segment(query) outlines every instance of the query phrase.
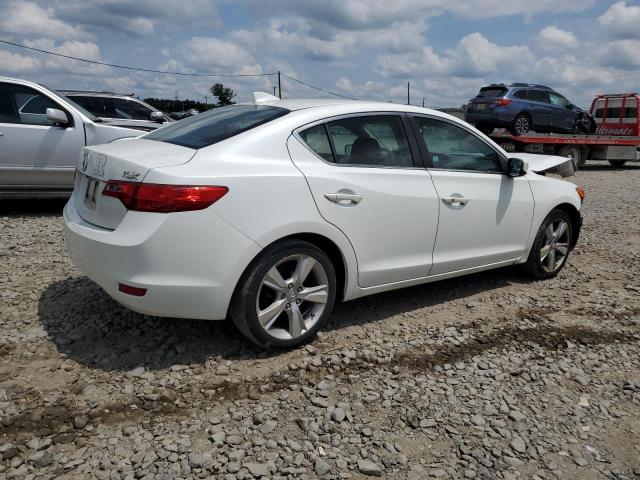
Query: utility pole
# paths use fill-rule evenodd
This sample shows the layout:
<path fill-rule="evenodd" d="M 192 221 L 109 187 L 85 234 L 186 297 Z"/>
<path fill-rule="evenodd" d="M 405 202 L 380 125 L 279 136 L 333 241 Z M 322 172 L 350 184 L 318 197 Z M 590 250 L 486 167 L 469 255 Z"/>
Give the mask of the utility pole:
<path fill-rule="evenodd" d="M 422 107 L 425 107 L 425 99 L 426 98 L 422 97 Z"/>
<path fill-rule="evenodd" d="M 407 105 L 410 105 L 410 82 L 407 82 Z"/>
<path fill-rule="evenodd" d="M 273 89 L 273 96 L 276 96 L 276 88 L 277 88 L 274 84 Z"/>
<path fill-rule="evenodd" d="M 281 81 L 281 72 L 279 71 L 277 72 L 278 78 L 278 96 L 281 100 L 282 98 Z"/>
<path fill-rule="evenodd" d="M 204 96 L 205 102 L 205 111 L 208 110 L 208 96 L 206 95 Z"/>

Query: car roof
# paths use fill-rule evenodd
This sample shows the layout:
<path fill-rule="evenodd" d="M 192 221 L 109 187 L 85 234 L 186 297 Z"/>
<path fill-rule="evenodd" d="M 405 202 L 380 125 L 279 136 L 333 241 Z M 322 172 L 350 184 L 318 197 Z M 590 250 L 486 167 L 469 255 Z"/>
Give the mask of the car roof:
<path fill-rule="evenodd" d="M 318 110 L 330 110 L 337 107 L 341 110 L 349 109 L 355 112 L 397 112 L 420 113 L 427 113 L 442 116 L 443 112 L 428 108 L 410 105 L 394 103 L 373 101 L 342 99 L 283 99 L 279 100 L 256 102 L 247 102 L 237 104 L 239 105 L 254 105 L 258 106 L 265 105 L 283 108 L 292 111 L 311 109 Z"/>
<path fill-rule="evenodd" d="M 58 89 L 57 91 L 65 95 L 78 96 L 108 97 L 115 97 L 119 98 L 136 99 L 130 94 L 120 94 L 112 92 L 98 91 L 73 90 L 63 89 Z"/>

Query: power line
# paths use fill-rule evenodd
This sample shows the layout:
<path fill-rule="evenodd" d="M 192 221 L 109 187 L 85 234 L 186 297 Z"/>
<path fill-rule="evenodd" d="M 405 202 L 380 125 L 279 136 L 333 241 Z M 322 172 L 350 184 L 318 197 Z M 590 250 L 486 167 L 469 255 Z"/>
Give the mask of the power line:
<path fill-rule="evenodd" d="M 281 73 L 282 76 L 306 86 L 325 93 L 339 97 L 352 100 L 356 100 L 356 98 L 348 97 L 344 95 L 334 92 L 320 88 L 302 81 L 296 78 L 290 76 L 284 73 Z"/>
<path fill-rule="evenodd" d="M 198 73 L 176 72 L 165 71 L 150 69 L 128 66 L 109 63 L 92 60 L 66 55 L 37 48 L 23 45 L 0 39 L 0 43 L 3 43 L 9 45 L 59 57 L 70 59 L 87 63 L 94 64 L 116 68 L 153 73 L 183 76 L 206 77 L 227 77 L 231 78 L 238 77 L 259 77 L 276 75 L 276 73 L 246 74 L 207 73 Z"/>

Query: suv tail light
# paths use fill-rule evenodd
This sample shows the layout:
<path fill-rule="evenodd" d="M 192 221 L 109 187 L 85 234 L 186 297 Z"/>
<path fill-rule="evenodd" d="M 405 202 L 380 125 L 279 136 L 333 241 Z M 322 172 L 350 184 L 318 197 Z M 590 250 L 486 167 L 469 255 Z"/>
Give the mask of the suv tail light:
<path fill-rule="evenodd" d="M 224 196 L 230 190 L 224 186 L 199 186 L 155 184 L 111 180 L 105 185 L 102 195 L 119 199 L 128 210 L 163 213 L 200 210 L 208 207 Z"/>
<path fill-rule="evenodd" d="M 512 101 L 512 100 L 507 98 L 503 98 L 501 99 L 497 99 L 493 101 L 493 104 L 497 106 L 505 106 L 509 105 Z"/>

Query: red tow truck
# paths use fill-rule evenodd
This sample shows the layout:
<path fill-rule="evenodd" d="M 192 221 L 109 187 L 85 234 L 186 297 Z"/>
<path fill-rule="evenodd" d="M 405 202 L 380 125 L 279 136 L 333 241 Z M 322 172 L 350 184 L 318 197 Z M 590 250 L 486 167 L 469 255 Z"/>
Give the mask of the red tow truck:
<path fill-rule="evenodd" d="M 576 169 L 584 165 L 587 160 L 607 160 L 612 166 L 620 167 L 627 162 L 640 160 L 640 95 L 635 93 L 609 94 L 597 95 L 591 105 L 590 112 L 595 122 L 595 134 L 590 135 L 580 134 L 543 134 L 533 133 L 517 136 L 512 135 L 508 132 L 500 130 L 489 136 L 507 152 L 522 152 L 558 155 L 572 158 Z"/>

